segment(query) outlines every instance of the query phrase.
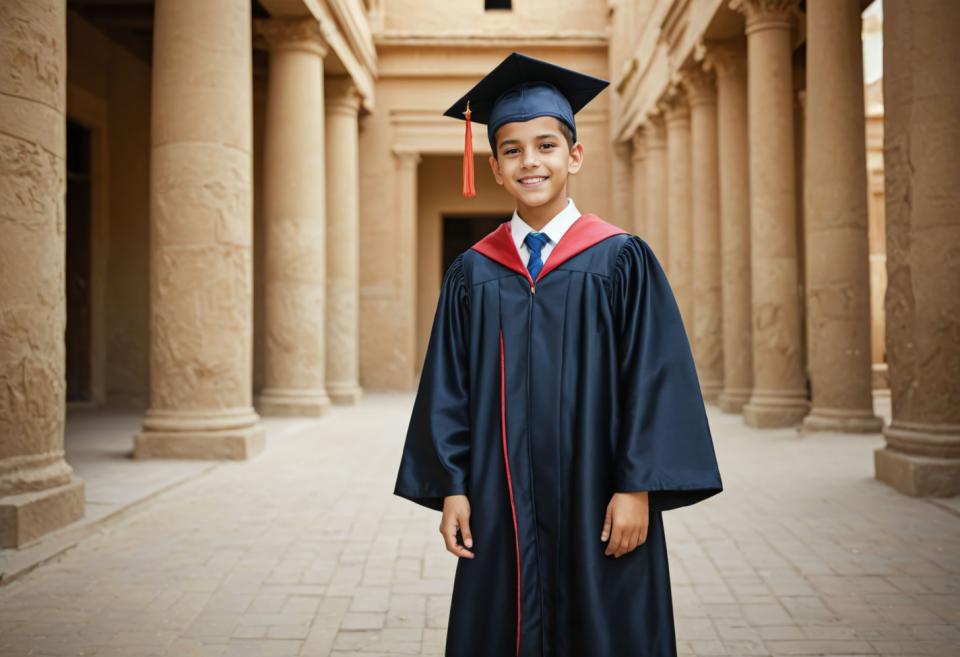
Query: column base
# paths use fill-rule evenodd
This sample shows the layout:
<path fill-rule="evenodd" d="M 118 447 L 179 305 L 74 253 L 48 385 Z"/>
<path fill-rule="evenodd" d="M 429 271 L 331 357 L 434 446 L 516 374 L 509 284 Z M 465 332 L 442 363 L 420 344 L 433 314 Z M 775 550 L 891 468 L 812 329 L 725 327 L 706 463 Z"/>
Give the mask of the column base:
<path fill-rule="evenodd" d="M 158 458 L 212 460 L 249 460 L 265 449 L 265 429 L 258 424 L 251 427 L 217 430 L 183 431 L 144 431 L 134 436 L 134 458 L 139 459 Z"/>
<path fill-rule="evenodd" d="M 726 413 L 737 414 L 741 413 L 744 405 L 749 401 L 751 389 L 724 389 L 720 394 L 717 403 L 721 410 Z"/>
<path fill-rule="evenodd" d="M 328 382 L 327 387 L 327 392 L 332 402 L 339 405 L 355 405 L 362 399 L 363 393 L 362 388 L 358 385 L 354 383 L 347 383 L 341 384 Z"/>
<path fill-rule="evenodd" d="M 814 407 L 807 416 L 803 417 L 802 428 L 803 432 L 833 432 L 862 434 L 879 433 L 883 427 L 883 420 L 874 415 L 872 411 L 861 411 L 841 409 L 818 408 Z"/>
<path fill-rule="evenodd" d="M 85 512 L 85 485 L 83 481 L 72 476 L 70 482 L 60 486 L 40 491 L 32 491 L 0 498 L 0 548 L 19 548 L 36 539 L 82 518 Z"/>
<path fill-rule="evenodd" d="M 960 458 L 942 458 L 904 453 L 886 447 L 875 450 L 875 478 L 889 485 L 904 494 L 916 497 L 949 497 L 960 495 Z"/>
<path fill-rule="evenodd" d="M 770 428 L 787 427 L 797 425 L 809 411 L 809 403 L 804 394 L 798 392 L 794 393 L 786 392 L 768 393 L 754 391 L 749 401 L 743 406 L 742 411 L 745 422 L 748 426 L 759 428 Z"/>
<path fill-rule="evenodd" d="M 325 389 L 294 390 L 290 389 L 265 388 L 259 397 L 257 406 L 260 414 L 264 416 L 295 417 L 318 417 L 324 415 L 329 409 L 331 401 Z"/>

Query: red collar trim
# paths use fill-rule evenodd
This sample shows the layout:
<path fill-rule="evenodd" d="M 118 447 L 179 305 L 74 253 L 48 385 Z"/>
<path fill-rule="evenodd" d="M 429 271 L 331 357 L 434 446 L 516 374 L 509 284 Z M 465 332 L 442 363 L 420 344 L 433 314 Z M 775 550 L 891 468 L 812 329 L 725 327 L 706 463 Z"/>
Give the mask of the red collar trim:
<path fill-rule="evenodd" d="M 609 237 L 627 232 L 592 214 L 584 214 L 574 221 L 554 248 L 537 277 L 537 282 L 548 273 L 579 253 Z M 535 283 L 523 263 L 512 237 L 510 221 L 506 221 L 471 247 L 475 250 L 513 271 L 524 275 L 532 286 Z"/>

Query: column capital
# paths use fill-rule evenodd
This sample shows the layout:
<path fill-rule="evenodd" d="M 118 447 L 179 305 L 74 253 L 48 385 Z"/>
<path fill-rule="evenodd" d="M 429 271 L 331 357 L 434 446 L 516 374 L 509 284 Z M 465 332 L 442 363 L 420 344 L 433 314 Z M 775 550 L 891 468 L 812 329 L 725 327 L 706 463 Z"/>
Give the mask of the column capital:
<path fill-rule="evenodd" d="M 693 68 L 684 72 L 681 78 L 681 84 L 685 90 L 687 95 L 690 108 L 702 105 L 713 104 L 717 103 L 716 94 L 715 77 L 712 72 L 704 70 L 703 68 Z"/>
<path fill-rule="evenodd" d="M 671 124 L 679 122 L 688 122 L 690 115 L 688 100 L 681 84 L 675 83 L 670 86 L 657 106 L 664 116 L 667 124 Z"/>
<path fill-rule="evenodd" d="M 764 29 L 790 29 L 792 22 L 792 18 L 799 5 L 799 0 L 731 0 L 730 8 L 743 14 L 746 18 L 746 33 Z"/>
<path fill-rule="evenodd" d="M 316 19 L 312 18 L 284 19 L 276 18 L 254 20 L 255 33 L 261 37 L 271 52 L 286 50 L 300 50 L 312 53 L 322 58 L 326 56 L 329 49 L 328 41 L 320 23 Z"/>
<path fill-rule="evenodd" d="M 415 167 L 422 160 L 420 151 L 412 147 L 406 146 L 398 145 L 393 147 L 392 152 L 402 167 Z"/>
<path fill-rule="evenodd" d="M 632 158 L 633 162 L 643 161 L 646 156 L 646 136 L 642 129 L 638 129 L 632 136 L 631 140 L 633 149 L 633 153 Z"/>
<path fill-rule="evenodd" d="M 325 77 L 326 90 L 325 94 L 326 106 L 328 113 L 339 113 L 351 115 L 357 114 L 361 105 L 362 97 L 356 85 L 350 77 Z"/>
<path fill-rule="evenodd" d="M 734 76 L 745 76 L 747 56 L 746 45 L 744 39 L 732 39 L 728 40 L 707 42 L 704 49 L 703 65 L 706 69 L 714 71 L 718 79 Z"/>

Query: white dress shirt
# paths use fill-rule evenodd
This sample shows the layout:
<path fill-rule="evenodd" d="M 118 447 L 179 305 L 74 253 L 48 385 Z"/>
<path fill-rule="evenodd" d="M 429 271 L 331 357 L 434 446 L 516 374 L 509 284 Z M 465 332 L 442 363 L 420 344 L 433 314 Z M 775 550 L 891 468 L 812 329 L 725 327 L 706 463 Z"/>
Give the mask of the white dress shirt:
<path fill-rule="evenodd" d="M 547 222 L 540 232 L 544 233 L 549 240 L 542 248 L 540 252 L 542 262 L 545 264 L 550 253 L 567 230 L 581 215 L 574 203 L 573 199 L 568 197 L 568 202 L 565 208 Z M 523 220 L 515 209 L 511 221 L 512 236 L 524 266 L 529 262 L 530 250 L 524 242 L 526 235 L 534 230 Z"/>

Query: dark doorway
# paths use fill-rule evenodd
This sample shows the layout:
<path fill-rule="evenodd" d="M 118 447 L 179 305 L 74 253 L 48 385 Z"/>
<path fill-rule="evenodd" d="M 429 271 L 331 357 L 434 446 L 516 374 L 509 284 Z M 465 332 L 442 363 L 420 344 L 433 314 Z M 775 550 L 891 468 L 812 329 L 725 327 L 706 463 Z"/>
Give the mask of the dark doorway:
<path fill-rule="evenodd" d="M 83 402 L 92 400 L 91 367 L 91 262 L 92 132 L 89 128 L 68 120 L 67 125 L 66 258 L 66 402 Z"/>
<path fill-rule="evenodd" d="M 456 257 L 490 232 L 496 229 L 499 224 L 510 219 L 510 215 L 482 216 L 471 215 L 465 216 L 450 215 L 443 218 L 443 254 L 442 271 L 445 272 Z"/>

